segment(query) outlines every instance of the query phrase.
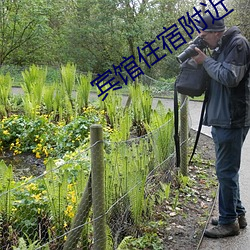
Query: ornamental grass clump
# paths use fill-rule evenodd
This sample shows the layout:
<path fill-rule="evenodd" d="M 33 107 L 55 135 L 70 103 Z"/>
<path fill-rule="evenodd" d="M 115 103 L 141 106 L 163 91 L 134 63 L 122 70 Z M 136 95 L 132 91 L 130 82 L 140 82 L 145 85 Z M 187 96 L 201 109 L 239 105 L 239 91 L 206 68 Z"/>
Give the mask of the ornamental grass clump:
<path fill-rule="evenodd" d="M 92 75 L 89 71 L 87 75 L 81 74 L 78 78 L 78 82 L 76 94 L 76 104 L 79 114 L 84 109 L 82 108 L 87 108 L 89 104 L 89 100 L 90 90 L 91 87 L 90 83 L 92 79 Z"/>
<path fill-rule="evenodd" d="M 29 69 L 22 72 L 23 79 L 23 83 L 21 83 L 21 86 L 24 92 L 23 102 L 24 106 L 24 111 L 27 116 L 34 118 L 38 114 L 40 114 L 40 109 L 42 101 L 43 96 L 43 92 L 46 81 L 47 72 L 47 68 L 43 68 L 33 65 L 29 68 Z"/>
<path fill-rule="evenodd" d="M 7 116 L 9 111 L 10 111 L 10 106 L 9 99 L 11 92 L 12 81 L 11 77 L 9 73 L 5 74 L 7 75 L 0 75 L 0 117 L 5 116 Z"/>

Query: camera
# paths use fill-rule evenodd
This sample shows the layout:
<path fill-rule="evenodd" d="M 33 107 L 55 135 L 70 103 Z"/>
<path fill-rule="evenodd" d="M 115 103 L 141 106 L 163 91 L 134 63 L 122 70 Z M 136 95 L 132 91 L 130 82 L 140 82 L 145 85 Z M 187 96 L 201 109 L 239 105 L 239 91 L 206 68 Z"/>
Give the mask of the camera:
<path fill-rule="evenodd" d="M 205 49 L 207 46 L 207 44 L 201 37 L 197 36 L 194 40 L 190 42 L 190 46 L 187 47 L 181 54 L 177 56 L 177 59 L 179 63 L 183 63 L 185 61 L 189 58 L 194 56 L 198 54 L 195 50 L 195 47 L 199 48 L 201 50 Z"/>

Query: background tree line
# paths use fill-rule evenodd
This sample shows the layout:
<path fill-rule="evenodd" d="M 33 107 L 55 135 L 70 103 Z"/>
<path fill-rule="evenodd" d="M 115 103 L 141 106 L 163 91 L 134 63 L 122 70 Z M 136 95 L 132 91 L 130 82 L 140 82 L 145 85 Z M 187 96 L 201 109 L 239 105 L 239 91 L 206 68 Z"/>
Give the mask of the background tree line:
<path fill-rule="evenodd" d="M 103 73 L 113 65 L 119 65 L 124 57 L 134 55 L 138 63 L 137 46 L 143 47 L 144 43 L 154 40 L 156 36 L 162 32 L 164 26 L 168 27 L 177 22 L 177 20 L 187 12 L 191 13 L 194 6 L 201 10 L 200 2 L 205 2 L 209 5 L 209 1 L 153 0 L 31 0 L 2 0 L 0 4 L 0 65 L 7 65 L 12 64 L 23 66 L 34 64 L 47 65 L 60 65 L 69 62 L 75 63 L 80 71 L 84 72 Z M 225 18 L 226 24 L 231 25 L 238 25 L 246 36 L 250 39 L 250 32 L 248 28 L 249 12 L 249 0 L 239 0 L 233 1 L 225 0 L 224 4 L 229 9 L 234 8 L 235 11 Z M 176 54 L 181 52 L 185 46 L 172 54 L 168 53 L 166 57 L 149 69 L 146 65 L 140 65 L 146 74 L 155 78 L 167 78 L 175 76 L 178 70 L 178 64 L 175 58 Z M 157 51 L 163 55 L 164 51 Z M 150 57 L 146 58 L 150 61 Z"/>

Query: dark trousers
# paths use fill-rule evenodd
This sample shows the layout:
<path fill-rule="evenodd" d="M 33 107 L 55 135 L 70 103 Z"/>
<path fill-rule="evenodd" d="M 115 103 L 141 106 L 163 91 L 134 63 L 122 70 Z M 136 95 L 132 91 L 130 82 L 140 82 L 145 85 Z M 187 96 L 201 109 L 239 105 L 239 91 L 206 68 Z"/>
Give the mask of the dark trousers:
<path fill-rule="evenodd" d="M 219 183 L 219 224 L 229 224 L 234 222 L 238 216 L 245 213 L 245 209 L 242 204 L 240 199 L 239 178 L 239 173 L 241 158 L 241 154 L 242 146 L 248 132 L 249 127 L 240 128 L 232 129 L 227 129 L 219 127 L 212 127 L 212 134 L 213 140 L 215 144 L 216 162 L 216 172 Z"/>

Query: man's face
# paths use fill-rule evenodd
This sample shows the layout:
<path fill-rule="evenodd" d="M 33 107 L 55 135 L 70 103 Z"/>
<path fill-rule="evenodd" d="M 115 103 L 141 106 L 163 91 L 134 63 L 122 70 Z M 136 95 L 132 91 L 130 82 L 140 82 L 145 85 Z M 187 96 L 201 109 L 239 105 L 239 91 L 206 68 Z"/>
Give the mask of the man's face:
<path fill-rule="evenodd" d="M 200 32 L 199 36 L 207 43 L 209 48 L 211 49 L 215 49 L 218 45 L 218 43 L 220 39 L 221 35 L 220 37 L 220 32 L 208 32 L 200 30 Z"/>

